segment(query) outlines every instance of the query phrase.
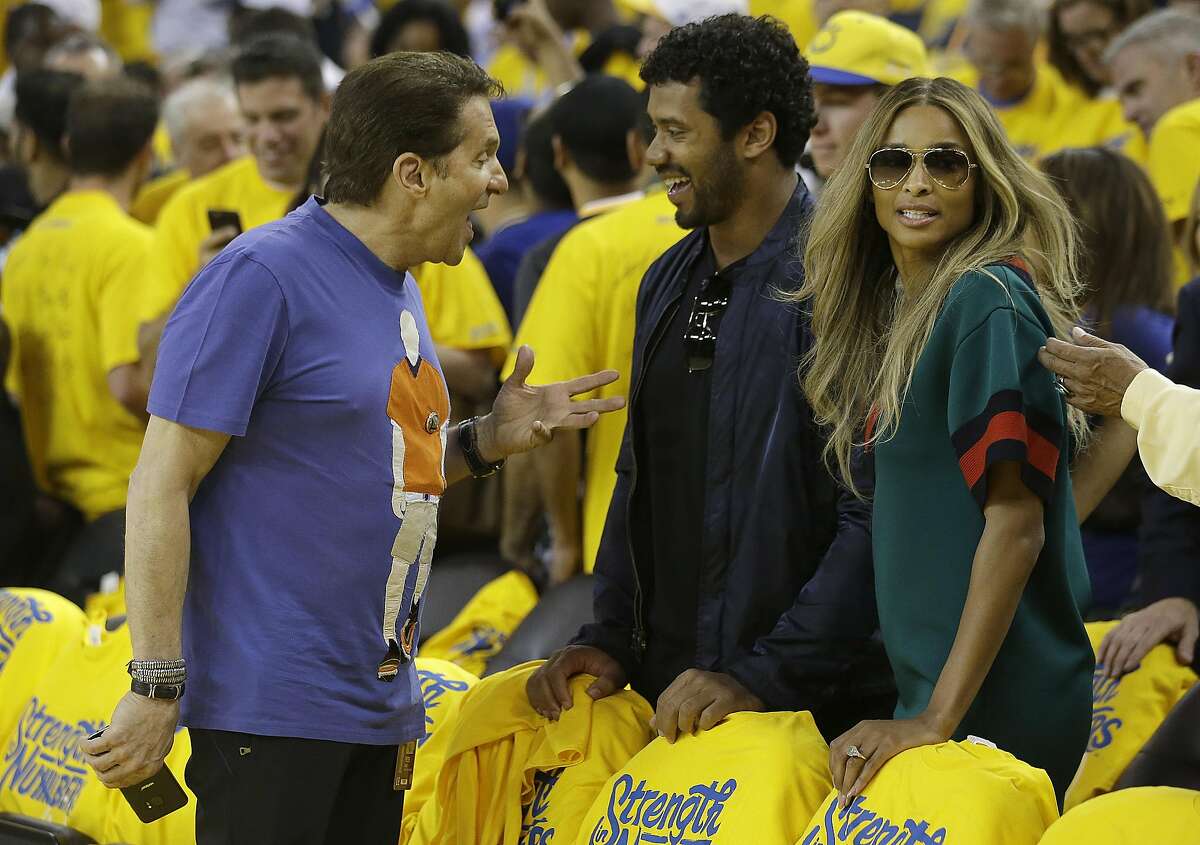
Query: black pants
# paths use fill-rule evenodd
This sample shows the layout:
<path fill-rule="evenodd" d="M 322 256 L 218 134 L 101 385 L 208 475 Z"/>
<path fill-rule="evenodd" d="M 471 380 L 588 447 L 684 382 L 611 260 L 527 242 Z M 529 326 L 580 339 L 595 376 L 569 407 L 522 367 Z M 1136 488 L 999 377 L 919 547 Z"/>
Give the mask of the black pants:
<path fill-rule="evenodd" d="M 397 845 L 405 795 L 392 789 L 398 748 L 195 729 L 191 731 L 192 752 L 184 777 L 197 798 L 197 844 L 203 845 Z"/>

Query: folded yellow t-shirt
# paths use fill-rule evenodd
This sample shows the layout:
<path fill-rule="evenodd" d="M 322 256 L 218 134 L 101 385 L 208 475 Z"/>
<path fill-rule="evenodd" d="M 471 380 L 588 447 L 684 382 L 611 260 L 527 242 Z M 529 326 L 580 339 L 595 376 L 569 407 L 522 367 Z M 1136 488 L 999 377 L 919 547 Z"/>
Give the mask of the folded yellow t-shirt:
<path fill-rule="evenodd" d="M 1082 763 L 1065 795 L 1064 808 L 1069 810 L 1087 800 L 1110 791 L 1137 753 L 1158 728 L 1172 708 L 1198 679 L 1189 667 L 1178 664 L 1173 647 L 1160 645 L 1152 649 L 1134 671 L 1115 679 L 1104 677 L 1102 665 L 1096 666 L 1093 682 L 1093 714 L 1091 735 Z M 1094 649 L 1098 650 L 1105 636 L 1119 624 L 1115 621 L 1087 624 L 1088 635 Z"/>
<path fill-rule="evenodd" d="M 910 749 L 887 761 L 863 792 L 842 809 L 837 808 L 837 792 L 832 790 L 810 822 L 798 845 L 870 845 L 958 845 L 1036 845 L 1047 827 L 1059 817 L 1054 791 L 1047 774 L 1022 762 L 1009 753 L 968 740 Z"/>
<path fill-rule="evenodd" d="M 681 736 L 673 745 L 658 737 L 609 780 L 588 812 L 575 842 L 579 845 L 626 845 L 658 843 L 702 842 L 711 845 L 739 845 L 794 842 L 831 786 L 828 768 L 828 748 L 808 712 L 789 713 L 735 713 L 709 731 Z"/>

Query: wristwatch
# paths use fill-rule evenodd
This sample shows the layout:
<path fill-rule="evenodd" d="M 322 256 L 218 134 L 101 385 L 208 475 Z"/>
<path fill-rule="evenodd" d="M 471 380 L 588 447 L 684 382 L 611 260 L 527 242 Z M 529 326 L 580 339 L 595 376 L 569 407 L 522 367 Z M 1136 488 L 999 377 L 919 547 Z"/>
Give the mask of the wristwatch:
<path fill-rule="evenodd" d="M 461 422 L 458 427 L 458 440 L 461 452 L 473 477 L 479 479 L 488 477 L 492 475 L 504 466 L 505 462 L 503 458 L 493 463 L 487 462 L 480 453 L 478 447 L 477 429 L 478 417 L 473 417 Z"/>

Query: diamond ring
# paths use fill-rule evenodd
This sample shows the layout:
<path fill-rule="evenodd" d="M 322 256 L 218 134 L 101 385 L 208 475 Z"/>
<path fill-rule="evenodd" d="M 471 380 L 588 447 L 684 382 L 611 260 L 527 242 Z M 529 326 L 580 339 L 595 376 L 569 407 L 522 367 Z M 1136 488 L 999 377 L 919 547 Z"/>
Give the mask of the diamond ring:
<path fill-rule="evenodd" d="M 857 746 L 851 745 L 846 750 L 846 756 L 850 758 L 866 759 Z"/>

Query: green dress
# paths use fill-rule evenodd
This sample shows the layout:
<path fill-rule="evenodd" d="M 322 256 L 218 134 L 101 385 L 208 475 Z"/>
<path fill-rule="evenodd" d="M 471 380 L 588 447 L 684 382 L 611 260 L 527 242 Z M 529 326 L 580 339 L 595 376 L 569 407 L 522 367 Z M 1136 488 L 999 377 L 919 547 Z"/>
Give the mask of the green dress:
<path fill-rule="evenodd" d="M 998 461 L 1019 461 L 1023 480 L 1044 504 L 1045 542 L 998 655 L 955 737 L 979 736 L 1048 773 L 1061 799 L 1080 762 L 1090 734 L 1093 655 L 1080 614 L 1090 592 L 1079 533 L 1068 466 L 1069 439 L 1065 403 L 1036 356 L 1053 327 L 1022 267 L 1006 264 L 963 275 L 950 291 L 914 373 L 896 434 L 875 446 L 874 561 L 881 630 L 899 692 L 896 718 L 915 717 L 925 709 L 954 641 L 967 594 L 975 553 L 983 531 L 988 467 Z"/>

